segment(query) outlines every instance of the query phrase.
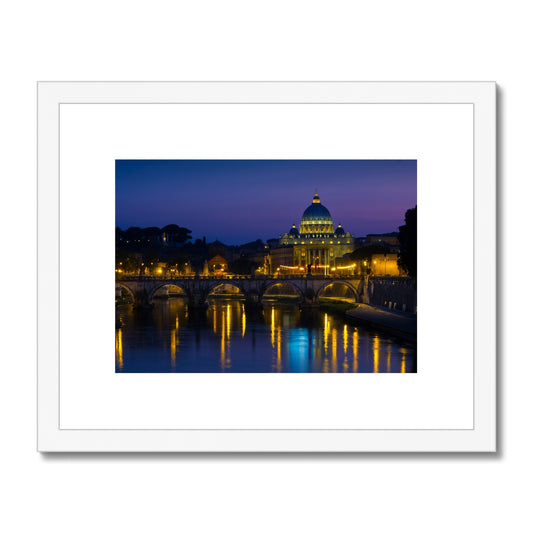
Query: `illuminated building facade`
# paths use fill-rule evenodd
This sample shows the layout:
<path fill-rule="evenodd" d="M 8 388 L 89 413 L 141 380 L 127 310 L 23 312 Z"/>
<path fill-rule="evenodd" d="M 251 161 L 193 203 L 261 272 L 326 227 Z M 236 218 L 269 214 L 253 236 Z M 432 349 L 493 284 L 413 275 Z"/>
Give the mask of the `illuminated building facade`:
<path fill-rule="evenodd" d="M 359 275 L 370 274 L 374 276 L 406 276 L 406 273 L 397 265 L 398 257 L 398 253 L 383 253 L 373 254 L 369 257 L 355 260 L 351 257 L 346 257 L 336 260 L 336 275 Z"/>
<path fill-rule="evenodd" d="M 218 275 L 223 274 L 228 272 L 228 264 L 225 258 L 220 255 L 216 255 L 207 262 L 208 268 L 208 273 L 216 274 Z"/>
<path fill-rule="evenodd" d="M 322 204 L 317 192 L 315 194 L 311 204 L 305 209 L 298 229 L 294 224 L 289 232 L 280 237 L 279 246 L 291 246 L 293 251 L 292 258 L 292 265 L 285 265 L 288 270 L 304 270 L 311 273 L 329 274 L 334 267 L 336 259 L 341 257 L 345 254 L 353 252 L 355 241 L 353 235 L 345 231 L 340 224 L 335 229 L 329 210 Z"/>

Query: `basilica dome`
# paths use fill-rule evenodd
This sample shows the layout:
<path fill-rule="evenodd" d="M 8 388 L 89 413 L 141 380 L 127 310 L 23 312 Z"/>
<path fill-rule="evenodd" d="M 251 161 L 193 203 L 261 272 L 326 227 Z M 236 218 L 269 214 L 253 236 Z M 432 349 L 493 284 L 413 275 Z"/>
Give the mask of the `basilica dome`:
<path fill-rule="evenodd" d="M 337 228 L 335 230 L 335 236 L 340 237 L 344 236 L 345 234 L 346 233 L 341 224 L 339 224 Z"/>
<path fill-rule="evenodd" d="M 330 212 L 320 201 L 318 193 L 315 193 L 312 204 L 307 207 L 303 213 L 300 225 L 300 234 L 332 234 L 334 231 L 332 219 Z"/>

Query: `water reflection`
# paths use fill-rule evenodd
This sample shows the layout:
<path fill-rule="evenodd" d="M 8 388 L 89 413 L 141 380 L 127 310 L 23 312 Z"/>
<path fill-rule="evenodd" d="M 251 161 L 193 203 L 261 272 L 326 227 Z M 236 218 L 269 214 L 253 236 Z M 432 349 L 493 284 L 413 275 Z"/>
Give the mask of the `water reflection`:
<path fill-rule="evenodd" d="M 117 309 L 117 317 L 122 326 L 115 331 L 116 372 L 331 372 L 335 373 L 374 372 L 406 373 L 415 371 L 416 347 L 412 344 L 347 323 L 340 317 L 322 312 L 317 309 L 299 309 L 297 305 L 270 302 L 262 307 L 246 307 L 242 301 L 218 299 L 212 301 L 207 309 L 189 309 L 185 299 L 176 298 L 156 302 L 153 310 L 140 312 L 127 305 Z"/>
<path fill-rule="evenodd" d="M 375 334 L 373 341 L 373 354 L 374 368 L 373 372 L 375 373 L 379 372 L 379 360 L 380 352 L 379 337 Z"/>
<path fill-rule="evenodd" d="M 115 344 L 116 363 L 116 367 L 121 371 L 123 368 L 123 358 L 122 335 L 122 329 L 120 326 L 116 331 L 115 338 L 116 346 Z"/>

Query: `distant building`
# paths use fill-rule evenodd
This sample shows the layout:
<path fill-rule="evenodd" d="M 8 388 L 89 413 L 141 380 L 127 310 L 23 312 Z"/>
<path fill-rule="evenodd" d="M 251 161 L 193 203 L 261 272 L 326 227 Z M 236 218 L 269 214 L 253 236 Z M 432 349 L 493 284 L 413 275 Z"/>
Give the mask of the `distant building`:
<path fill-rule="evenodd" d="M 234 251 L 233 259 L 244 258 L 248 259 L 258 264 L 259 265 L 263 265 L 265 257 L 269 252 L 269 246 L 265 244 L 262 240 L 258 239 L 258 240 L 251 242 L 238 246 L 233 247 Z"/>
<path fill-rule="evenodd" d="M 397 232 L 389 232 L 391 233 L 375 234 L 368 234 L 366 237 L 366 244 L 382 244 L 386 245 L 393 251 L 398 251 L 400 245 Z"/>
<path fill-rule="evenodd" d="M 300 272 L 300 273 L 304 270 L 302 266 L 302 271 L 299 271 L 298 268 L 293 268 L 293 246 L 281 246 L 276 248 L 271 249 L 269 255 L 266 259 L 267 263 L 267 272 L 277 275 L 283 275 Z"/>
<path fill-rule="evenodd" d="M 315 194 L 311 204 L 305 209 L 298 229 L 294 224 L 289 232 L 280 237 L 278 241 L 278 247 L 292 247 L 292 259 L 288 252 L 284 252 L 287 263 L 284 267 L 291 267 L 295 272 L 303 270 L 307 272 L 329 274 L 335 264 L 335 260 L 354 250 L 355 237 L 343 229 L 340 223 L 335 229 L 329 210 L 322 204 L 317 192 Z M 275 249 L 271 249 L 271 257 Z M 281 252 L 276 252 L 281 256 Z"/>
<path fill-rule="evenodd" d="M 383 254 L 373 254 L 371 260 L 371 273 L 375 276 L 406 276 L 405 272 L 400 270 L 397 263 L 398 257 L 398 253 L 385 253 Z"/>
<path fill-rule="evenodd" d="M 228 273 L 228 264 L 225 258 L 220 255 L 216 255 L 207 261 L 209 273 L 218 275 L 220 274 L 224 274 Z"/>

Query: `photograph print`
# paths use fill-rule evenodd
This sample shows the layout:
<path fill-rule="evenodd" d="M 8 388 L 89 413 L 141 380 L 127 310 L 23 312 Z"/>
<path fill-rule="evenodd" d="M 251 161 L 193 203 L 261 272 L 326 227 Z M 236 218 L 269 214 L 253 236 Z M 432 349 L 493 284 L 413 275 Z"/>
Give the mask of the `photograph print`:
<path fill-rule="evenodd" d="M 417 373 L 417 160 L 116 160 L 115 283 L 115 372 L 126 373 Z"/>

